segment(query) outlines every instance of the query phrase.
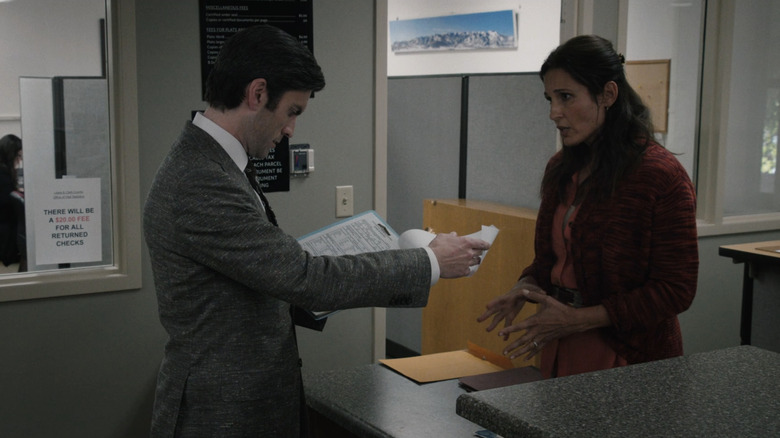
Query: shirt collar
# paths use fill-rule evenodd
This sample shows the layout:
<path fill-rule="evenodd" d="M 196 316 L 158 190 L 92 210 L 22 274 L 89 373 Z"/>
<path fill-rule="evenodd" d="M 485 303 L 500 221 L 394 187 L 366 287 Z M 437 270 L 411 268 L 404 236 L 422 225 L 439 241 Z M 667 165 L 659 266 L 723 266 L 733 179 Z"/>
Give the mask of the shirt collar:
<path fill-rule="evenodd" d="M 235 137 L 211 120 L 204 116 L 201 112 L 197 112 L 192 123 L 206 132 L 218 142 L 242 172 L 247 165 L 249 160 L 245 150 L 239 141 Z"/>

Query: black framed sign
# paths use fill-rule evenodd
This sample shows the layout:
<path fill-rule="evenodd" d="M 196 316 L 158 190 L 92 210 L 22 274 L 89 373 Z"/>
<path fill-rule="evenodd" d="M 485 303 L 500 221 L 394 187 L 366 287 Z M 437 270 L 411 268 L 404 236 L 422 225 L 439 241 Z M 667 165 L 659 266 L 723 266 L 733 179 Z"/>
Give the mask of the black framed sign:
<path fill-rule="evenodd" d="M 249 159 L 254 166 L 256 171 L 258 184 L 265 193 L 274 192 L 280 192 L 284 191 L 289 192 L 290 188 L 290 150 L 288 138 L 285 137 L 275 148 L 270 151 L 268 156 L 262 159 L 251 157 Z"/>
<path fill-rule="evenodd" d="M 268 24 L 278 27 L 297 38 L 313 52 L 312 0 L 199 0 L 200 12 L 201 69 L 202 93 L 205 94 L 205 82 L 220 50 L 225 41 L 235 33 L 245 28 L 261 24 Z"/>

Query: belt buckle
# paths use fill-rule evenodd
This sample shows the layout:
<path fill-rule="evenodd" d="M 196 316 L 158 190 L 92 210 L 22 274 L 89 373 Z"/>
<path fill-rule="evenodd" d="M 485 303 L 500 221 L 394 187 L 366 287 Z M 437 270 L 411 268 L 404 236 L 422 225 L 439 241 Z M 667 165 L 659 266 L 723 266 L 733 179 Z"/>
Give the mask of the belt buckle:
<path fill-rule="evenodd" d="M 555 298 L 564 304 L 571 306 L 575 308 L 579 308 L 583 307 L 583 302 L 581 293 L 579 291 L 559 286 L 554 286 L 553 289 Z"/>

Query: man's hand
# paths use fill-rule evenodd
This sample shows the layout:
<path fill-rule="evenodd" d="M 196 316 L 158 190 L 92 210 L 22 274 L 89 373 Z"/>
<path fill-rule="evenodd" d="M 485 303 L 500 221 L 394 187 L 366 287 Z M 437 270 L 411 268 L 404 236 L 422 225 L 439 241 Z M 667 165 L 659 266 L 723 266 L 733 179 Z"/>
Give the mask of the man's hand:
<path fill-rule="evenodd" d="M 438 234 L 429 245 L 437 259 L 440 268 L 441 278 L 456 278 L 465 276 L 470 273 L 470 267 L 480 263 L 480 256 L 484 250 L 489 249 L 490 244 L 482 240 L 468 237 L 458 237 L 455 232 L 448 234 Z"/>

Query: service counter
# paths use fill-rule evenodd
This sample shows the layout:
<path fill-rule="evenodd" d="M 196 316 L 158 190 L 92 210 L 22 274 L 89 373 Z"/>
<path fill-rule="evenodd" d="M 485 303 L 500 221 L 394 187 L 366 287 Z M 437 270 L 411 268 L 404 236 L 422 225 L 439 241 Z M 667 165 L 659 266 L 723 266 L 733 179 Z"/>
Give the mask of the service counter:
<path fill-rule="evenodd" d="M 727 349 L 608 370 L 479 392 L 458 397 L 457 413 L 505 437 L 757 437 L 780 436 L 780 354 L 750 346 L 741 346 Z"/>
<path fill-rule="evenodd" d="M 489 429 L 506 438 L 525 437 L 731 436 L 750 437 L 780 436 L 780 354 L 749 345 L 621 368 L 470 393 L 458 387 L 458 379 L 420 385 L 379 364 L 362 366 L 356 369 L 303 374 L 308 403 L 317 420 L 326 420 L 334 428 L 313 436 L 368 437 L 473 437 L 476 431 Z"/>

